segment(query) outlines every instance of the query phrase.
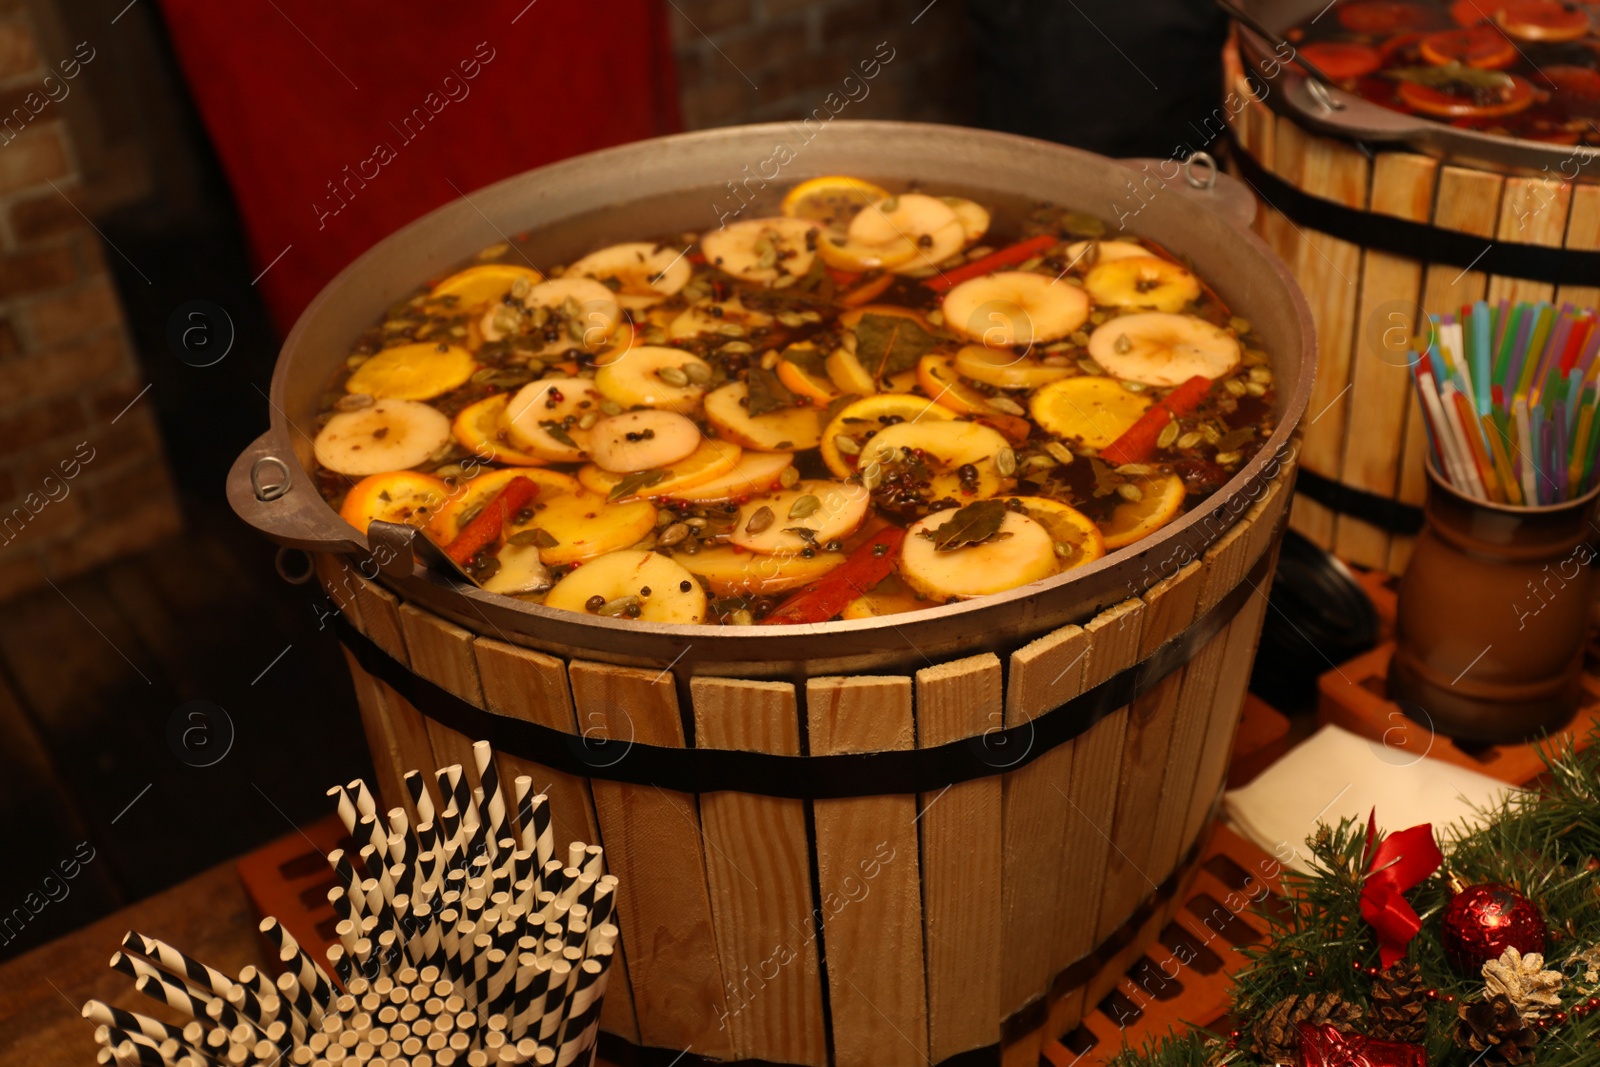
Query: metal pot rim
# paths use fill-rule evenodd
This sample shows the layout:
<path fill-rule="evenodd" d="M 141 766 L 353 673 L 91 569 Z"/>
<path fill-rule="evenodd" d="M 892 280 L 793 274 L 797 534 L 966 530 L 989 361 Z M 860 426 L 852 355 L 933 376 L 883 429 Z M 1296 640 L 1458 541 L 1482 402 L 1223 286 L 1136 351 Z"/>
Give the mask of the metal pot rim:
<path fill-rule="evenodd" d="M 716 659 L 785 659 L 806 655 L 803 635 L 825 635 L 831 638 L 897 633 L 916 649 L 902 631 L 962 616 L 974 617 L 973 644 L 982 645 L 987 623 L 996 611 L 1037 615 L 1030 605 L 1172 547 L 1242 497 L 1252 499 L 1276 474 L 1280 463 L 1292 460 L 1296 432 L 1310 395 L 1315 362 L 1315 337 L 1309 306 L 1286 266 L 1240 221 L 1215 213 L 1228 226 L 1228 239 L 1245 245 L 1271 283 L 1257 301 L 1288 300 L 1301 341 L 1299 352 L 1273 352 L 1281 398 L 1277 428 L 1258 454 L 1202 505 L 1145 540 L 1106 555 L 1090 565 L 1035 584 L 987 596 L 878 619 L 840 621 L 799 626 L 734 627 L 651 623 L 576 615 L 475 589 L 462 589 L 420 569 L 403 584 L 434 601 L 442 594 L 459 594 L 467 610 L 450 612 L 489 634 L 500 629 L 491 618 L 525 620 L 518 628 L 526 639 L 539 629 L 589 632 L 611 649 L 633 637 L 691 643 L 715 638 L 719 644 L 759 640 L 768 648 L 750 657 L 717 655 Z M 681 152 L 736 137 L 760 145 L 791 133 L 790 125 L 774 123 L 677 134 L 589 153 L 517 175 L 447 203 L 389 235 L 341 271 L 305 309 L 282 346 L 271 385 L 272 430 L 240 458 L 229 478 L 229 498 L 244 518 L 273 537 L 266 525 L 255 520 L 246 460 L 270 446 L 294 454 L 295 476 L 307 484 L 310 480 L 293 449 L 284 395 L 311 324 L 327 305 L 425 227 L 451 213 L 477 210 L 474 202 L 515 187 L 555 183 L 599 164 L 622 166 L 648 152 Z M 921 123 L 835 120 L 828 127 L 830 139 L 868 138 L 892 166 L 897 144 L 908 152 L 931 136 L 1003 156 L 1010 153 L 1043 170 L 1054 160 L 1070 160 L 1079 166 L 1118 166 L 1116 161 L 1057 144 L 1003 133 Z M 360 551 L 365 541 L 317 495 L 316 504 L 348 534 L 337 544 L 302 538 L 300 545 L 335 551 Z M 1246 509 L 1239 506 L 1207 543 L 1236 523 Z M 771 640 L 781 634 L 791 638 L 788 648 L 773 650 Z M 548 643 L 562 648 L 580 644 L 552 634 Z M 972 184 L 982 186 L 983 175 L 975 173 Z M 803 170 L 785 181 L 808 176 Z M 1281 372 L 1293 368 L 1292 379 Z"/>

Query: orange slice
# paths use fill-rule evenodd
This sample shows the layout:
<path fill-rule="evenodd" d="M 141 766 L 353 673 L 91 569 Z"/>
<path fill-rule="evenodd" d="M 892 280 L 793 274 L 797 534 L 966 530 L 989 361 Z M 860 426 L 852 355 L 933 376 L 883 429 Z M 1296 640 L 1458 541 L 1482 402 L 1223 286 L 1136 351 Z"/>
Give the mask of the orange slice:
<path fill-rule="evenodd" d="M 455 345 L 420 342 L 384 349 L 363 362 L 347 379 L 345 389 L 350 394 L 368 394 L 372 397 L 421 401 L 433 398 L 465 384 L 479 366 L 468 349 Z"/>
<path fill-rule="evenodd" d="M 726 473 L 689 487 L 676 489 L 670 495 L 675 499 L 709 503 L 743 499 L 772 491 L 784 471 L 792 465 L 793 454 L 785 452 L 761 452 L 746 449 L 735 467 Z"/>
<path fill-rule="evenodd" d="M 525 466 L 542 466 L 549 462 L 541 457 L 518 451 L 508 442 L 501 419 L 511 398 L 511 393 L 502 393 L 486 398 L 463 409 L 454 420 L 452 430 L 457 441 L 476 456 L 487 462 Z"/>
<path fill-rule="evenodd" d="M 820 551 L 810 558 L 797 554 L 770 555 L 751 552 L 732 545 L 707 547 L 692 555 L 678 552 L 671 557 L 692 573 L 703 577 L 717 595 L 767 594 L 792 590 L 822 577 L 845 561 L 845 553 Z"/>
<path fill-rule="evenodd" d="M 468 518 L 503 489 L 512 478 L 524 477 L 534 482 L 540 489 L 534 500 L 544 499 L 551 495 L 581 491 L 582 485 L 571 476 L 543 469 L 509 468 L 488 471 L 471 480 L 455 486 L 450 490 L 450 500 L 436 515 L 426 532 L 441 545 L 448 545 L 460 531 L 464 516 Z"/>
<path fill-rule="evenodd" d="M 696 450 L 687 457 L 673 464 L 665 477 L 654 485 L 642 486 L 638 492 L 618 499 L 662 497 L 702 484 L 729 472 L 739 464 L 743 450 L 737 445 L 726 441 L 703 438 Z M 591 463 L 577 470 L 577 478 L 587 488 L 608 498 L 617 485 L 627 476 L 606 471 Z"/>
<path fill-rule="evenodd" d="M 1107 447 L 1135 423 L 1152 402 L 1148 396 L 1130 391 L 1113 379 L 1096 375 L 1064 379 L 1051 384 L 1035 393 L 1030 403 L 1030 410 L 1035 421 L 1049 432 L 1061 438 L 1073 440 L 1088 448 L 1099 449 Z"/>
<path fill-rule="evenodd" d="M 953 413 L 923 397 L 907 394 L 886 393 L 867 397 L 848 405 L 836 414 L 822 433 L 819 450 L 825 465 L 838 477 L 848 477 L 855 470 L 854 455 L 848 457 L 839 449 L 838 438 L 849 438 L 858 451 L 868 436 L 898 422 L 954 419 Z"/>
<path fill-rule="evenodd" d="M 846 176 L 831 175 L 810 179 L 794 186 L 785 197 L 780 208 L 785 216 L 818 222 L 827 228 L 843 230 L 856 213 L 868 204 L 890 196 L 888 191 L 872 183 Z"/>
<path fill-rule="evenodd" d="M 1422 39 L 1419 46 L 1421 56 L 1431 64 L 1441 66 L 1456 62 L 1482 69 L 1502 69 L 1517 59 L 1517 48 L 1497 29 L 1486 24 L 1472 27 L 1429 34 Z M 1402 89 L 1406 85 L 1415 83 L 1402 83 Z"/>
<path fill-rule="evenodd" d="M 430 296 L 435 299 L 450 296 L 457 297 L 457 307 L 465 309 L 500 300 L 510 291 L 519 278 L 524 278 L 531 285 L 544 281 L 543 275 L 530 267 L 510 264 L 494 263 L 471 267 L 445 278 L 432 288 Z"/>
<path fill-rule="evenodd" d="M 811 373 L 799 361 L 788 359 L 780 359 L 775 368 L 778 379 L 792 392 L 798 395 L 807 397 L 817 404 L 824 406 L 840 394 L 832 381 L 825 377 L 820 377 Z M 821 354 L 817 353 L 817 360 L 822 360 Z"/>
<path fill-rule="evenodd" d="M 1020 501 L 1028 515 L 1048 531 L 1057 547 L 1056 552 L 1061 570 L 1069 570 L 1082 566 L 1102 557 L 1106 551 L 1106 545 L 1099 527 L 1084 514 L 1064 503 L 1041 497 L 1018 497 L 1013 499 Z"/>
<path fill-rule="evenodd" d="M 1164 526 L 1178 516 L 1182 511 L 1187 491 L 1181 478 L 1170 474 L 1135 480 L 1143 494 L 1141 501 L 1117 504 L 1109 520 L 1100 525 L 1105 551 L 1112 551 L 1134 543 Z"/>
<path fill-rule="evenodd" d="M 350 489 L 340 510 L 340 516 L 364 534 L 372 521 L 379 520 L 406 524 L 421 528 L 427 526 L 447 503 L 450 492 L 448 485 L 437 477 L 419 471 L 397 471 L 367 476 Z"/>
<path fill-rule="evenodd" d="M 846 606 L 841 613 L 842 619 L 862 619 L 917 610 L 933 606 L 935 602 L 919 599 L 896 575 L 891 574 L 876 586 Z"/>
<path fill-rule="evenodd" d="M 986 396 L 963 382 L 955 367 L 954 361 L 950 356 L 928 355 L 921 359 L 916 370 L 917 382 L 926 394 L 936 403 L 958 414 L 972 414 L 987 415 L 992 413 Z"/>

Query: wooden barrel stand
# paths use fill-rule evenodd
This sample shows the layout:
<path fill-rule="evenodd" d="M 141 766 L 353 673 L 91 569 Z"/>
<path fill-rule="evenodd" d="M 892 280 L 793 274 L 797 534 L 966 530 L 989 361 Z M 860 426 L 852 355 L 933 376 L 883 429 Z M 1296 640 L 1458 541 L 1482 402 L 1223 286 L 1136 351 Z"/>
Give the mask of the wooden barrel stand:
<path fill-rule="evenodd" d="M 1420 509 L 1424 497 L 1426 432 L 1412 389 L 1407 352 L 1427 314 L 1451 313 L 1479 299 L 1600 305 L 1600 277 L 1574 278 L 1560 285 L 1492 274 L 1461 265 L 1434 263 L 1369 248 L 1289 219 L 1264 196 L 1255 228 L 1291 268 L 1310 303 L 1320 345 L 1316 379 L 1303 428 L 1303 469 L 1344 487 Z M 1253 91 L 1236 47 L 1230 43 L 1224 53 L 1233 144 L 1262 170 L 1313 197 L 1372 214 L 1426 224 L 1496 242 L 1584 251 L 1600 250 L 1600 183 L 1551 177 L 1509 176 L 1408 151 L 1366 146 L 1312 132 L 1272 107 L 1282 97 L 1282 85 L 1270 86 L 1265 96 Z M 1363 566 L 1400 573 L 1409 557 L 1413 538 L 1331 509 L 1301 490 L 1294 501 L 1290 525 L 1319 545 Z"/>
<path fill-rule="evenodd" d="M 601 842 L 619 885 L 623 956 L 605 1001 L 605 1039 L 716 1060 L 852 1067 L 992 1062 L 1035 1067 L 1043 1039 L 1071 1030 L 1170 919 L 1219 794 L 1259 632 L 1294 469 L 1293 456 L 1204 555 L 1129 600 L 1000 655 L 984 653 L 902 674 L 753 681 L 597 662 L 575 649 L 569 659 L 531 650 L 408 603 L 362 575 L 355 561 L 321 555 L 317 573 L 348 629 L 346 649 L 385 804 L 406 807 L 403 771 L 470 761 L 470 739 L 431 717 L 371 670 L 374 650 L 476 709 L 554 729 L 596 756 L 584 777 L 499 750 L 502 778 L 526 774 L 550 798 L 557 841 Z M 1211 634 L 1185 661 L 1068 740 L 1041 752 L 993 750 L 994 772 L 923 792 L 878 794 L 866 779 L 855 796 L 800 799 L 708 788 L 682 792 L 618 779 L 605 761 L 625 758 L 628 745 L 817 757 L 931 749 L 1029 725 L 1151 656 L 1187 632 Z"/>

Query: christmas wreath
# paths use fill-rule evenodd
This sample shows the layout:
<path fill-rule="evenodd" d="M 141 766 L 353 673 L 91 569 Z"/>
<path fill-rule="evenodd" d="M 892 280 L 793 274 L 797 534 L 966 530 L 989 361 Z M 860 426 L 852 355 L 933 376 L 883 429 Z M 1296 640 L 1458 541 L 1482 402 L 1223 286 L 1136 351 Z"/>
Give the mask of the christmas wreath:
<path fill-rule="evenodd" d="M 1597 1067 L 1600 1063 L 1600 814 L 1600 735 L 1593 746 L 1579 752 L 1569 743 L 1547 755 L 1548 772 L 1534 788 L 1511 794 L 1470 828 L 1451 827 L 1436 837 L 1429 825 L 1380 836 L 1373 822 L 1320 825 L 1308 840 L 1310 873 L 1286 872 L 1283 895 L 1259 907 L 1269 933 L 1262 944 L 1243 950 L 1250 958 L 1231 995 L 1232 1032 L 1175 1032 L 1117 1055 L 1111 1067 L 1262 1067 L 1278 1063 L 1309 1067 L 1521 1067 Z"/>

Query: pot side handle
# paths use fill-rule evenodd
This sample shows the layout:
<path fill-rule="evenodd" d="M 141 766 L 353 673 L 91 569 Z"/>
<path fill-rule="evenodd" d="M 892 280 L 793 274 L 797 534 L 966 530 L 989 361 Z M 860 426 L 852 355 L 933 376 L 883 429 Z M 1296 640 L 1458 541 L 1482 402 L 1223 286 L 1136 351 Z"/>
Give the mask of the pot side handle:
<path fill-rule="evenodd" d="M 1138 175 L 1161 182 L 1162 191 L 1174 191 L 1192 200 L 1195 204 L 1219 215 L 1240 228 L 1247 229 L 1253 224 L 1257 209 L 1255 196 L 1246 184 L 1222 171 L 1219 163 L 1208 153 L 1200 151 L 1179 165 L 1177 177 L 1167 178 L 1175 164 L 1172 159 L 1126 158 L 1117 161 Z"/>
<path fill-rule="evenodd" d="M 338 553 L 365 553 L 367 547 L 350 526 L 332 512 L 298 464 L 291 450 L 280 447 L 273 432 L 267 431 L 242 452 L 231 467 L 226 480 L 226 493 L 229 503 L 240 518 L 274 542 L 291 548 Z"/>

